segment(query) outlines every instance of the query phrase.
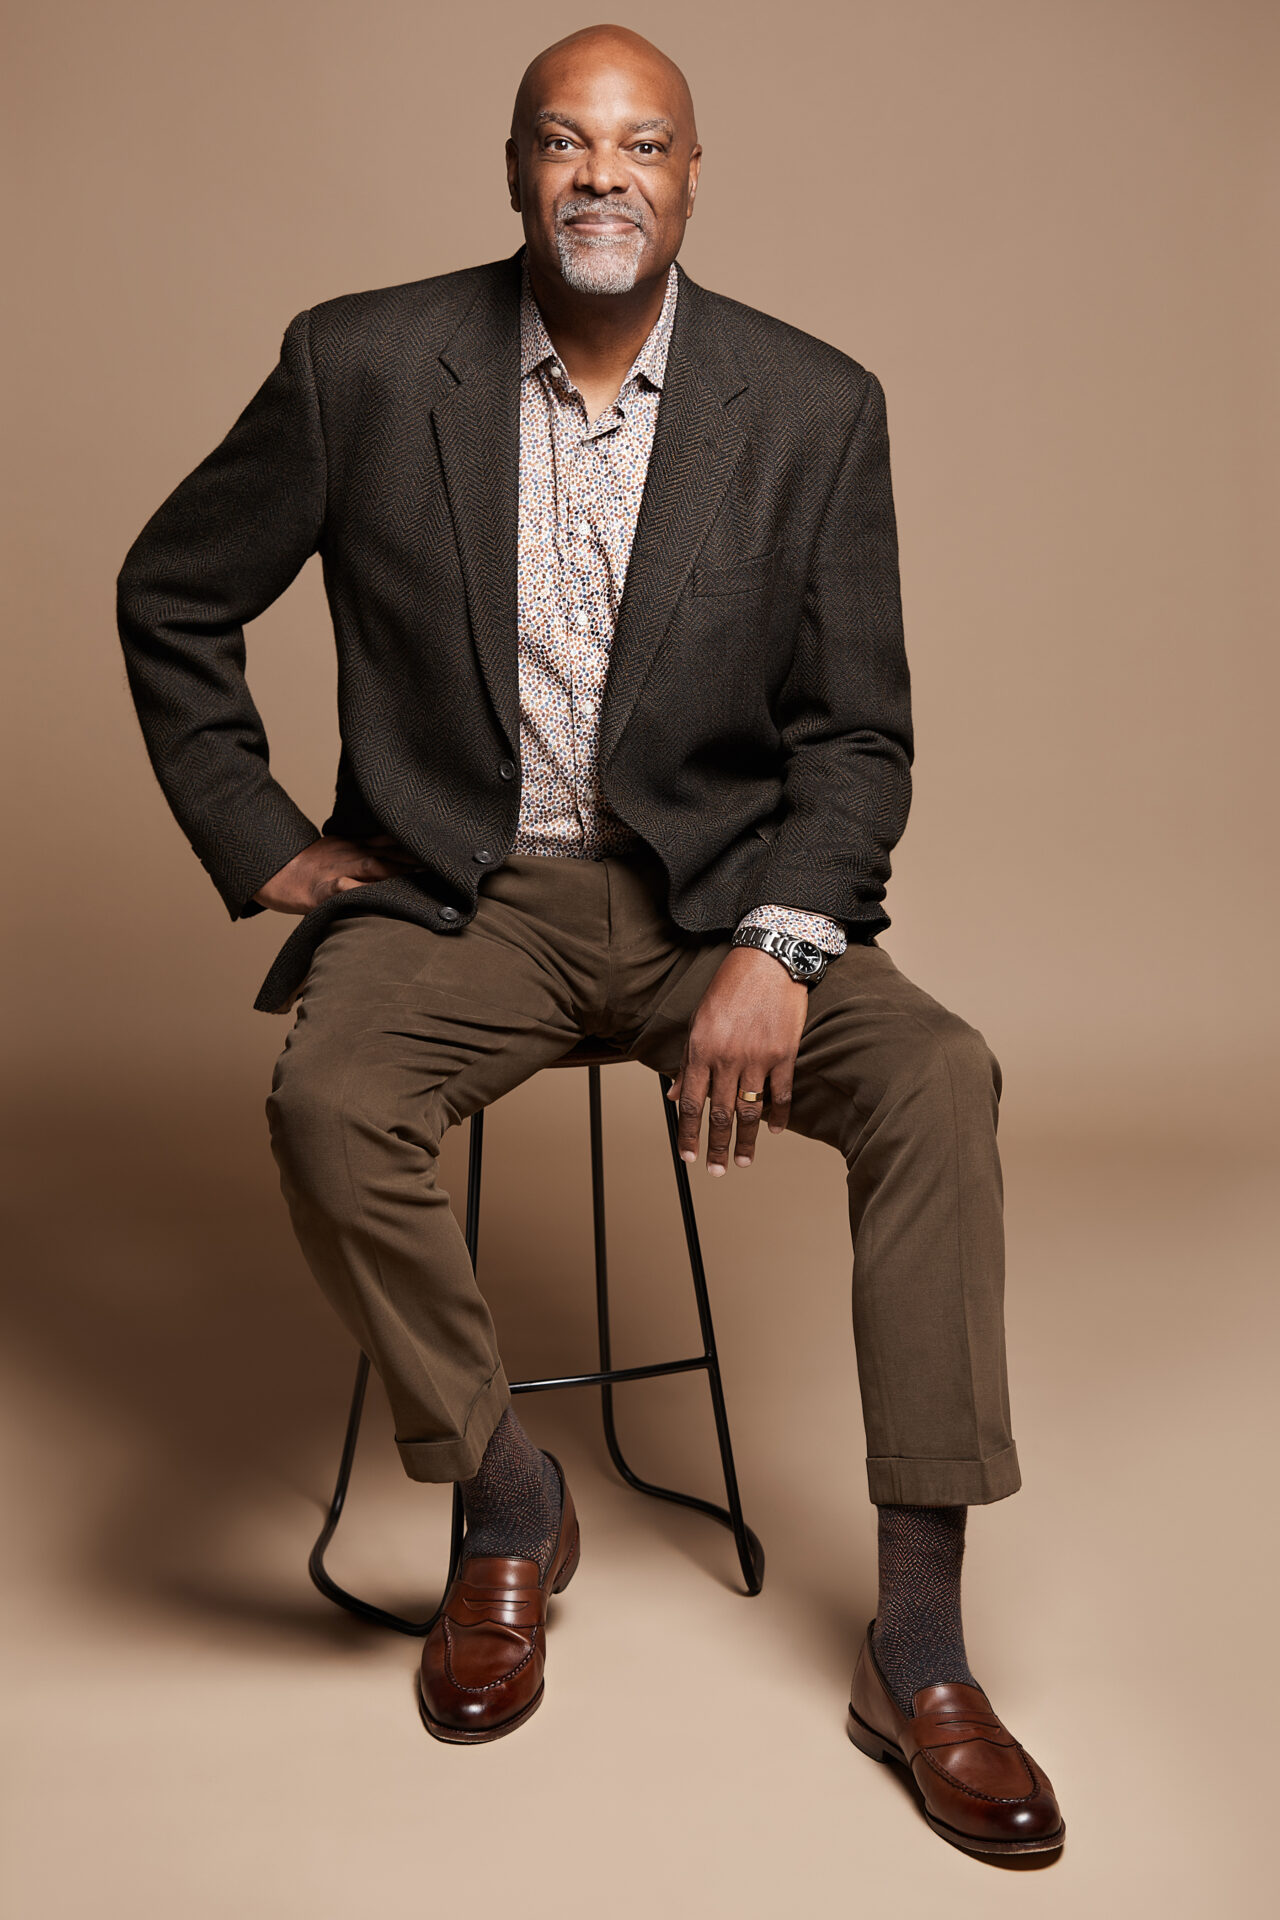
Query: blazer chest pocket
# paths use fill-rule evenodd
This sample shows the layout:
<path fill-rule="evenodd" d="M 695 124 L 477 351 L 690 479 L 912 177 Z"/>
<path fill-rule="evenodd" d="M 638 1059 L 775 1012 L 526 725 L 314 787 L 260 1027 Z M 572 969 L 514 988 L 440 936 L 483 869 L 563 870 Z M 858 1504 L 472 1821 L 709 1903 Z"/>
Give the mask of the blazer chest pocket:
<path fill-rule="evenodd" d="M 690 579 L 693 594 L 722 596 L 764 591 L 771 585 L 776 567 L 777 549 L 724 567 L 695 568 Z"/>

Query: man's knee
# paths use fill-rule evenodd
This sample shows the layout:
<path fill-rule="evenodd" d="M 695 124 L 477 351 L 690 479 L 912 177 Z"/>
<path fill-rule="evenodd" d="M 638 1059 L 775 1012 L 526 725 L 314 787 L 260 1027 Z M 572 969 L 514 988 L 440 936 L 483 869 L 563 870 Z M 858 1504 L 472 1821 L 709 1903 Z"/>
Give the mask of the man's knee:
<path fill-rule="evenodd" d="M 346 1186 L 352 1168 L 368 1161 L 369 1151 L 394 1135 L 393 1115 L 382 1112 L 384 1091 L 347 1049 L 311 1042 L 297 1045 L 296 1039 L 277 1060 L 266 1108 L 272 1151 L 287 1182 L 308 1190 Z"/>
<path fill-rule="evenodd" d="M 922 1147 L 928 1141 L 950 1154 L 958 1131 L 972 1139 L 992 1131 L 997 1122 L 1002 1070 L 982 1034 L 962 1019 L 935 1005 L 923 1015 L 915 1013 L 886 1020 L 869 1046 L 852 1046 L 844 1059 L 833 1057 L 814 1085 L 825 1089 L 821 1102 L 793 1110 L 793 1123 L 832 1142 L 852 1161 L 871 1149 L 888 1149 L 903 1140 Z"/>
<path fill-rule="evenodd" d="M 273 1148 L 280 1163 L 322 1169 L 336 1160 L 347 1166 L 363 1164 L 376 1168 L 386 1155 L 412 1154 L 415 1164 L 433 1160 L 439 1150 L 441 1132 L 448 1123 L 435 1088 L 415 1085 L 409 1098 L 404 1076 L 395 1060 L 370 1061 L 362 1047 L 337 1045 L 314 1035 L 300 1041 L 296 1033 L 277 1060 L 265 1109 Z"/>
<path fill-rule="evenodd" d="M 273 1152 L 281 1166 L 300 1178 L 319 1167 L 340 1147 L 349 1118 L 346 1063 L 324 1049 L 291 1045 L 281 1055 L 274 1070 L 271 1090 L 266 1101 L 266 1113 Z"/>
<path fill-rule="evenodd" d="M 919 1027 L 902 1063 L 901 1078 L 903 1089 L 937 1110 L 940 1118 L 996 1108 L 1001 1090 L 1001 1067 L 981 1032 L 958 1016 L 948 1013 Z"/>
<path fill-rule="evenodd" d="M 999 1094 L 1001 1081 L 1001 1068 L 981 1031 L 952 1014 L 939 1041 L 950 1078 L 972 1090 L 986 1092 L 992 1089 Z"/>

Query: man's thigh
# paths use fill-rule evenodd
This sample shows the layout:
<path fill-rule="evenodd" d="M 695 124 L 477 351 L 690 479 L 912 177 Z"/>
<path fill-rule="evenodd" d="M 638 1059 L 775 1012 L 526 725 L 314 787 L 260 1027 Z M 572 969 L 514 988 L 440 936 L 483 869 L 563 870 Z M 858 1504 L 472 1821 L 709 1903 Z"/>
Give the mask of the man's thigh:
<path fill-rule="evenodd" d="M 845 1148 L 853 1108 L 866 1114 L 897 1088 L 925 1079 L 937 1079 L 958 1058 L 972 1056 L 988 1085 L 1000 1072 L 981 1035 L 901 972 L 887 951 L 874 944 L 852 944 L 830 964 L 821 982 L 811 990 L 796 1063 L 790 1126 L 796 1131 Z M 702 947 L 653 1011 L 632 1048 L 636 1057 L 669 1076 L 679 1067 L 688 1030 L 699 1003 L 731 945 L 725 939 Z"/>
<path fill-rule="evenodd" d="M 299 997 L 296 1020 L 277 1063 L 273 1084 L 276 1108 L 363 1116 L 377 1125 L 434 1146 L 442 1129 L 492 1102 L 568 1050 L 579 1036 L 576 1017 L 577 983 L 509 903 L 482 899 L 476 917 L 461 933 L 447 935 L 384 915 L 358 913 L 335 923 L 320 944 Z"/>
<path fill-rule="evenodd" d="M 666 1076 L 674 1076 L 680 1067 L 690 1024 L 701 1000 L 731 946 L 727 939 L 709 939 L 703 944 L 690 947 L 677 960 L 639 1031 L 629 1040 L 628 1049 L 631 1056 Z"/>

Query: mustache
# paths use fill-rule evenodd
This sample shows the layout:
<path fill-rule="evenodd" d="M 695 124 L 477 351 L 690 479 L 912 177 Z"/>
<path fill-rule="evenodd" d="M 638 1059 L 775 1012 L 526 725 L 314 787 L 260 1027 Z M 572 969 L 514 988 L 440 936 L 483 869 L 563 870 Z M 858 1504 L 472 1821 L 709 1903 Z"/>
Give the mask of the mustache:
<path fill-rule="evenodd" d="M 605 205 L 610 214 L 626 218 L 642 231 L 645 226 L 645 209 L 621 201 L 611 200 L 604 202 L 597 197 L 576 199 L 565 203 L 556 214 L 556 227 L 561 230 L 580 215 L 597 213 Z"/>

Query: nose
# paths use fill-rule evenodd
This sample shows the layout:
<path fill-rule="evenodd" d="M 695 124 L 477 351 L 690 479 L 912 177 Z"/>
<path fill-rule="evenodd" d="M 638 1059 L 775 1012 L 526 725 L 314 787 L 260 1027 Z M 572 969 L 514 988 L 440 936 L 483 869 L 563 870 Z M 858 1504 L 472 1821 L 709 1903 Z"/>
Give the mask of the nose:
<path fill-rule="evenodd" d="M 629 182 L 616 149 L 609 147 L 593 147 L 584 151 L 578 167 L 575 172 L 573 184 L 576 190 L 602 197 L 612 192 L 626 192 Z"/>

